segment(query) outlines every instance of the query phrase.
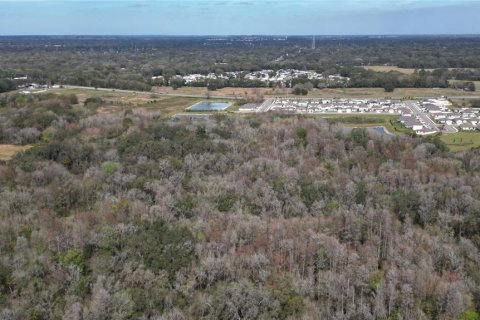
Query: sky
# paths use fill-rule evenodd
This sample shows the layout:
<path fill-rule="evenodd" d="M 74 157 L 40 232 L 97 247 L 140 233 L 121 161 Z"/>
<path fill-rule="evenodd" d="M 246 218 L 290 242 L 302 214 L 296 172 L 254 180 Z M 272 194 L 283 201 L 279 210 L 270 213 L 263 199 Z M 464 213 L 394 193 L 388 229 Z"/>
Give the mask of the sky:
<path fill-rule="evenodd" d="M 0 0 L 0 35 L 258 35 L 355 35 L 448 34 L 480 34 L 480 0 L 95 0 Z"/>

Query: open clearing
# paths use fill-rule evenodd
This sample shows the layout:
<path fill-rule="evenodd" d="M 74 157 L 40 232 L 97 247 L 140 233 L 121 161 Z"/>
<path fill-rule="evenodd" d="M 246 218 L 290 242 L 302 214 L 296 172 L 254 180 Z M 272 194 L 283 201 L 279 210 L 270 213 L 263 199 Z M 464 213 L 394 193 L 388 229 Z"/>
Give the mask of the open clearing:
<path fill-rule="evenodd" d="M 402 68 L 395 66 L 375 65 L 373 66 L 362 66 L 363 68 L 374 71 L 379 72 L 389 72 L 393 71 L 398 72 L 404 74 L 412 74 L 416 71 L 414 70 L 419 70 L 421 69 L 409 68 Z M 425 71 L 432 71 L 436 69 L 430 68 L 426 68 Z M 454 68 L 447 68 L 450 70 L 456 69 Z"/>
<path fill-rule="evenodd" d="M 449 147 L 450 151 L 455 152 L 459 152 L 469 150 L 475 148 L 480 147 L 480 132 L 460 132 L 456 133 L 448 134 L 444 134 L 439 138 Z"/>
<path fill-rule="evenodd" d="M 309 92 L 307 96 L 296 96 L 291 93 L 291 89 L 283 88 L 233 88 L 227 87 L 209 93 L 211 97 L 220 97 L 224 96 L 241 97 L 259 97 L 257 96 L 270 97 L 274 96 L 283 97 L 295 97 L 299 98 L 303 97 L 312 98 L 417 98 L 445 96 L 477 97 L 480 95 L 478 92 L 468 92 L 460 90 L 448 88 L 396 88 L 394 92 L 388 93 L 381 88 L 349 88 L 327 89 L 314 89 Z M 168 87 L 155 88 L 156 92 L 175 94 L 197 95 L 206 96 L 208 91 L 206 87 L 184 87 L 174 90 Z"/>
<path fill-rule="evenodd" d="M 314 89 L 309 92 L 308 97 L 331 98 L 410 98 L 416 98 L 435 97 L 444 96 L 448 97 L 453 96 L 464 96 L 473 97 L 478 96 L 478 93 L 472 92 L 466 92 L 459 90 L 447 88 L 404 88 L 398 88 L 394 90 L 394 92 L 387 93 L 381 88 L 344 88 L 342 89 Z"/>
<path fill-rule="evenodd" d="M 76 94 L 81 105 L 88 97 L 99 97 L 104 100 L 104 104 L 96 110 L 99 113 L 113 113 L 135 108 L 136 109 L 142 109 L 148 111 L 160 111 L 163 119 L 169 118 L 175 114 L 185 112 L 188 107 L 200 101 L 207 100 L 204 98 L 200 98 L 150 95 L 143 93 L 130 93 L 114 91 L 79 89 L 60 89 L 51 91 L 61 94 Z M 196 94 L 198 90 L 187 93 L 178 91 L 179 94 Z M 223 101 L 232 101 L 234 100 L 223 99 Z"/>
<path fill-rule="evenodd" d="M 165 119 L 170 117 L 178 113 L 182 113 L 186 111 L 185 109 L 190 106 L 198 102 L 204 100 L 199 98 L 177 97 L 163 97 L 160 99 L 155 99 L 147 103 L 142 104 L 137 107 L 142 108 L 151 111 L 161 111 L 161 118 Z"/>
<path fill-rule="evenodd" d="M 24 151 L 32 147 L 28 145 L 24 146 L 14 145 L 1 145 L 0 143 L 0 160 L 5 161 L 6 161 L 10 160 L 13 156 L 15 154 L 19 152 Z"/>
<path fill-rule="evenodd" d="M 61 94 L 75 94 L 78 99 L 80 104 L 83 104 L 87 98 L 96 97 L 100 97 L 105 100 L 109 104 L 117 104 L 121 105 L 136 104 L 147 102 L 156 99 L 146 94 L 143 94 L 113 91 L 96 90 L 84 89 L 79 89 L 76 88 L 72 89 L 57 89 L 49 90 L 49 92 L 53 92 Z"/>
<path fill-rule="evenodd" d="M 451 98 L 450 101 L 451 101 L 453 105 L 451 107 L 452 109 L 457 108 L 468 108 L 472 107 L 472 102 L 479 99 L 479 97 L 473 97 L 471 98 Z"/>
<path fill-rule="evenodd" d="M 223 98 L 227 97 L 238 98 L 250 98 L 257 99 L 263 97 L 286 97 L 329 98 L 358 98 L 362 99 L 371 98 L 419 98 L 444 96 L 449 97 L 472 98 L 480 98 L 480 92 L 471 92 L 449 88 L 396 88 L 393 92 L 389 93 L 385 92 L 383 88 L 346 88 L 314 89 L 309 92 L 307 96 L 297 96 L 292 94 L 290 88 L 238 88 L 228 87 L 209 92 L 206 87 L 184 87 L 174 90 L 170 87 L 155 87 L 151 95 L 145 92 L 139 93 L 111 90 L 99 90 L 76 88 L 51 89 L 49 92 L 53 92 L 66 94 L 73 93 L 77 95 L 80 103 L 83 103 L 89 97 L 101 97 L 113 104 L 121 105 L 134 104 L 139 104 L 170 97 L 171 96 L 158 96 L 153 93 L 160 93 L 180 96 L 185 95 L 197 96 L 204 99 L 208 97 L 215 98 Z M 480 90 L 480 81 L 475 84 Z"/>
<path fill-rule="evenodd" d="M 291 89 L 271 88 L 249 88 L 227 87 L 219 89 L 214 91 L 210 91 L 205 87 L 182 87 L 175 90 L 170 87 L 157 87 L 152 90 L 157 93 L 173 94 L 190 95 L 197 95 L 206 97 L 209 96 L 213 98 L 218 97 L 236 97 L 240 98 L 247 97 L 255 97 L 261 95 L 280 95 L 289 93 Z"/>
<path fill-rule="evenodd" d="M 315 117 L 326 119 L 330 123 L 336 123 L 341 124 L 348 127 L 367 128 L 374 127 L 385 127 L 390 133 L 397 134 L 409 134 L 413 132 L 411 130 L 403 126 L 399 121 L 399 115 L 353 115 L 349 114 L 339 115 L 333 114 L 331 115 L 315 115 Z"/>
<path fill-rule="evenodd" d="M 449 81 L 449 83 L 462 82 L 473 82 L 475 85 L 476 89 L 480 91 L 480 81 L 476 81 L 462 80 L 451 79 L 447 81 Z"/>
<path fill-rule="evenodd" d="M 405 74 L 412 74 L 414 73 L 416 69 L 410 68 L 400 68 L 396 66 L 390 66 L 379 65 L 375 66 L 362 66 L 366 69 L 378 72 L 389 72 L 394 71 Z M 424 69 L 427 70 L 431 70 L 429 69 Z"/>

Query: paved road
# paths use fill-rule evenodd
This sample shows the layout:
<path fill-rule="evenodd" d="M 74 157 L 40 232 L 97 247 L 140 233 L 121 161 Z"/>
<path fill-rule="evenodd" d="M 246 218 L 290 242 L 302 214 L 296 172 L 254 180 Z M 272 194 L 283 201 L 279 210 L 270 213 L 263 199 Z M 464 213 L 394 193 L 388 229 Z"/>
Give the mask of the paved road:
<path fill-rule="evenodd" d="M 260 105 L 261 106 L 257 108 L 256 112 L 265 112 L 269 111 L 273 102 L 273 99 L 267 99 Z"/>
<path fill-rule="evenodd" d="M 446 133 L 454 133 L 458 132 L 458 128 L 457 130 L 454 126 L 450 125 L 444 125 L 443 131 Z"/>
<path fill-rule="evenodd" d="M 207 99 L 206 95 L 191 95 L 185 94 L 165 93 L 161 93 L 141 91 L 125 90 L 121 89 L 103 88 L 88 87 L 80 86 L 64 85 L 63 88 L 68 89 L 78 89 L 93 90 L 102 91 L 115 92 L 135 94 L 162 96 L 182 97 L 195 98 L 202 98 Z M 211 99 L 241 99 L 240 97 L 230 96 L 210 96 Z"/>
<path fill-rule="evenodd" d="M 424 124 L 430 128 L 434 129 L 437 131 L 439 131 L 437 124 L 427 116 L 427 114 L 422 111 L 415 103 L 411 103 L 410 102 L 409 107 L 415 115 L 419 117 Z"/>

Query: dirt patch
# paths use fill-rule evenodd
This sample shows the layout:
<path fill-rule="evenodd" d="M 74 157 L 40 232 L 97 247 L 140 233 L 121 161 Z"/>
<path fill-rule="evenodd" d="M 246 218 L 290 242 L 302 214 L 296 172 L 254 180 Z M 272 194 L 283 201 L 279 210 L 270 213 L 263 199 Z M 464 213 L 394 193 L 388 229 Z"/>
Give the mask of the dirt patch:
<path fill-rule="evenodd" d="M 32 147 L 33 146 L 27 145 L 28 146 L 8 145 L 0 145 L 0 160 L 5 161 L 6 161 L 10 160 L 13 156 L 15 154 L 19 152 L 24 151 Z"/>
<path fill-rule="evenodd" d="M 96 109 L 96 111 L 97 114 L 110 114 L 118 112 L 122 110 L 123 110 L 123 108 L 118 106 L 103 106 Z"/>

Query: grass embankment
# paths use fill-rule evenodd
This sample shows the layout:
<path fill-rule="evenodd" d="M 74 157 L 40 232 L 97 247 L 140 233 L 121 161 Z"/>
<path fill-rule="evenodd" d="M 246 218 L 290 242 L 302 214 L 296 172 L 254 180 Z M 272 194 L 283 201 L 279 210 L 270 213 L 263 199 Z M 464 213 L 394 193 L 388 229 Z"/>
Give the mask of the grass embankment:
<path fill-rule="evenodd" d="M 28 145 L 24 146 L 14 145 L 10 145 L 6 144 L 4 145 L 0 145 L 0 161 L 7 161 L 11 159 L 16 153 L 24 151 L 32 147 L 33 146 Z"/>
<path fill-rule="evenodd" d="M 440 139 L 445 143 L 452 152 L 459 152 L 466 151 L 471 149 L 480 147 L 480 132 L 461 132 L 449 134 L 445 134 L 441 135 Z"/>

